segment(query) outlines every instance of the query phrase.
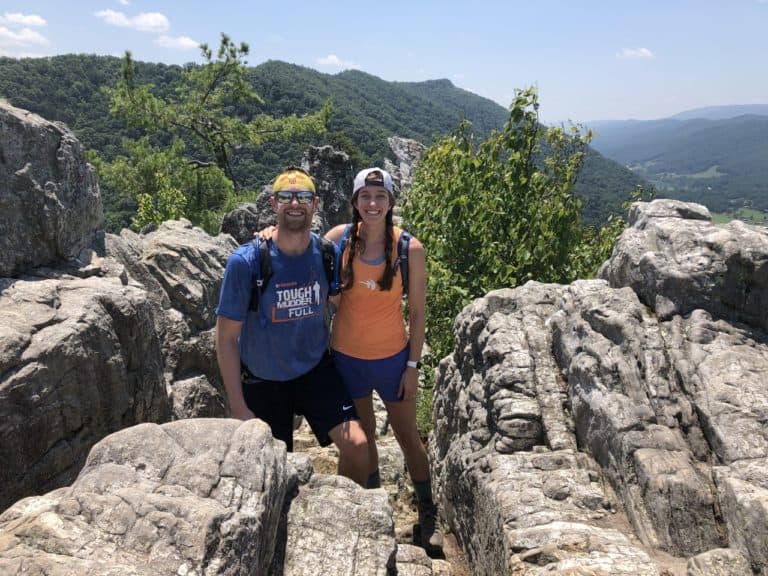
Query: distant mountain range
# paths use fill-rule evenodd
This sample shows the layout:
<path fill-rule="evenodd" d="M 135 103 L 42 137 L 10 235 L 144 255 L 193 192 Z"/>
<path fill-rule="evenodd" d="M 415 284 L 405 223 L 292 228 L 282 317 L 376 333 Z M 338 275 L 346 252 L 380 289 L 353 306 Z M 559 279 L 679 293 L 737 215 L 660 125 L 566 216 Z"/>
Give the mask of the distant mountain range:
<path fill-rule="evenodd" d="M 634 120 L 594 122 L 588 126 L 594 131 L 592 146 L 605 156 L 622 164 L 652 184 L 658 191 L 658 195 L 703 203 L 715 212 L 731 212 L 745 206 L 762 211 L 768 210 L 768 105 L 735 105 L 703 108 L 682 112 L 672 117 L 657 120 L 641 121 Z"/>
<path fill-rule="evenodd" d="M 451 133 L 464 118 L 470 121 L 478 138 L 483 138 L 493 130 L 500 129 L 508 118 L 508 111 L 497 103 L 456 87 L 448 80 L 417 82 L 388 82 L 364 72 L 352 70 L 333 75 L 323 74 L 312 69 L 277 61 L 270 61 L 249 69 L 249 79 L 266 102 L 265 107 L 255 112 L 280 116 L 317 111 L 329 98 L 334 105 L 328 133 L 320 140 L 298 140 L 273 144 L 256 155 L 239 157 L 235 166 L 236 176 L 244 188 L 259 189 L 283 166 L 297 162 L 308 145 L 331 144 L 348 152 L 356 167 L 382 163 L 384 157 L 391 157 L 386 138 L 394 135 L 416 139 L 428 145 L 437 137 Z M 50 120 L 61 120 L 71 127 L 87 148 L 110 160 L 121 154 L 121 139 L 138 135 L 112 117 L 102 87 L 115 85 L 119 76 L 121 59 L 94 55 L 64 55 L 38 59 L 14 59 L 0 57 L 0 96 L 14 105 L 34 112 Z M 605 220 L 609 214 L 622 212 L 621 206 L 643 180 L 631 171 L 590 149 L 575 192 L 584 199 L 584 216 L 590 222 L 597 223 Z M 172 94 L 181 79 L 182 67 L 137 62 L 136 83 L 153 83 L 158 94 Z M 113 191 L 103 188 L 108 225 L 112 231 L 125 226 L 132 208 Z"/>

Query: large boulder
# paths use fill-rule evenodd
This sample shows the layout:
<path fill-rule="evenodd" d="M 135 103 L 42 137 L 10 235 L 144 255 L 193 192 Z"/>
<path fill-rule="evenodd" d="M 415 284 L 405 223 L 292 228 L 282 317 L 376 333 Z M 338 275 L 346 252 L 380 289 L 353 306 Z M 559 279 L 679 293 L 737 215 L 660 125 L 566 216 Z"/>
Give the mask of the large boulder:
<path fill-rule="evenodd" d="M 29 268 L 72 260 L 93 243 L 103 223 L 103 210 L 96 176 L 92 167 L 85 162 L 82 145 L 63 124 L 49 122 L 38 116 L 0 101 L 0 235 L 2 242 L 0 253 L 0 277 L 13 276 Z"/>
<path fill-rule="evenodd" d="M 267 425 L 257 420 L 245 422 L 223 419 L 195 419 L 162 425 L 143 424 L 111 435 L 95 446 L 76 481 L 69 487 L 18 502 L 0 516 L 0 573 L 10 574 L 128 575 L 211 574 L 231 575 L 266 574 L 273 561 L 284 500 L 295 481 L 286 473 L 285 444 L 273 441 Z"/>
<path fill-rule="evenodd" d="M 443 516 L 463 544 L 477 575 L 517 571 L 534 574 L 571 570 L 599 571 L 603 574 L 658 574 L 708 571 L 727 574 L 726 560 L 750 565 L 758 574 L 768 573 L 768 434 L 765 424 L 768 413 L 768 347 L 765 336 L 765 312 L 760 305 L 768 296 L 763 270 L 767 252 L 765 230 L 736 223 L 714 226 L 703 207 L 666 201 L 634 205 L 630 228 L 623 234 L 601 274 L 605 280 L 579 281 L 567 286 L 530 283 L 516 289 L 495 291 L 464 309 L 455 322 L 456 351 L 440 364 L 433 408 L 432 467 Z"/>
<path fill-rule="evenodd" d="M 24 496 L 48 490 L 70 482 L 78 472 L 91 446 L 109 433 L 140 422 L 162 422 L 171 416 L 164 382 L 161 346 L 155 327 L 157 319 L 146 292 L 135 287 L 123 285 L 118 278 L 52 278 L 24 276 L 18 279 L 0 279 L 0 428 L 4 440 L 0 445 L 0 510 Z"/>
<path fill-rule="evenodd" d="M 184 420 L 162 425 L 142 424 L 114 433 L 95 445 L 73 485 L 20 501 L 0 515 L 0 574 L 33 574 L 165 576 L 169 574 L 200 575 L 305 574 L 366 574 L 386 576 L 393 573 L 397 554 L 391 508 L 383 490 L 364 490 L 346 478 L 318 475 L 306 479 L 302 471 L 306 462 L 297 457 L 287 458 L 284 442 L 275 441 L 264 422 L 201 418 Z"/>
<path fill-rule="evenodd" d="M 602 267 L 599 275 L 615 286 L 628 286 L 663 319 L 687 314 L 699 307 L 719 317 L 744 322 L 757 328 L 768 329 L 768 228 L 750 226 L 736 220 L 721 226 L 713 225 L 708 211 L 704 206 L 669 200 L 655 200 L 649 203 L 635 203 L 629 213 L 629 226 L 618 242 L 610 259 Z"/>

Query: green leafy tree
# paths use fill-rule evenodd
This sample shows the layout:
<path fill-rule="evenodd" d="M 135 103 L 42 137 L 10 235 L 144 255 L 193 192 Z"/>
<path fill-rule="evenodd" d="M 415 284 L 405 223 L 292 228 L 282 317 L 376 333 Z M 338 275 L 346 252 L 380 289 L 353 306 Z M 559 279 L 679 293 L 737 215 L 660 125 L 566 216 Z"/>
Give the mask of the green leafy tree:
<path fill-rule="evenodd" d="M 608 255 L 624 223 L 617 218 L 601 229 L 583 225 L 580 219 L 581 201 L 572 193 L 591 134 L 581 134 L 578 128 L 545 128 L 538 122 L 538 95 L 534 88 L 517 91 L 505 126 L 476 146 L 466 121 L 451 135 L 435 142 L 426 152 L 419 164 L 403 213 L 406 224 L 425 244 L 429 277 L 428 295 L 429 309 L 427 324 L 428 338 L 436 360 L 449 353 L 453 346 L 452 329 L 454 318 L 466 304 L 494 289 L 516 286 L 530 280 L 567 283 L 577 278 L 591 276 Z"/>
<path fill-rule="evenodd" d="M 147 136 L 137 140 L 124 140 L 123 147 L 125 154 L 108 163 L 96 157 L 91 156 L 103 182 L 108 186 L 117 190 L 127 199 L 133 199 L 138 207 L 131 223 L 138 230 L 151 223 L 158 224 L 166 220 L 188 217 L 208 230 L 209 215 L 216 213 L 217 209 L 228 205 L 228 201 L 232 196 L 232 183 L 220 168 L 213 166 L 203 170 L 186 161 L 184 140 L 176 138 L 169 146 L 157 147 L 152 145 Z"/>
<path fill-rule="evenodd" d="M 147 141 L 139 147 L 126 146 L 127 157 L 116 159 L 112 172 L 126 169 L 125 163 L 143 163 L 148 166 L 154 162 L 146 156 L 147 152 L 162 156 L 153 161 L 164 168 L 154 178 L 140 177 L 156 186 L 131 191 L 139 204 L 136 224 L 149 218 L 156 222 L 170 214 L 186 216 L 197 225 L 216 221 L 211 212 L 232 203 L 231 195 L 237 196 L 242 192 L 233 168 L 235 155 L 247 149 L 258 149 L 275 140 L 279 141 L 324 132 L 332 109 L 329 102 L 317 112 L 300 117 L 293 115 L 279 118 L 253 111 L 266 104 L 253 89 L 247 78 L 246 57 L 249 50 L 247 43 L 236 44 L 224 33 L 216 56 L 205 43 L 200 46 L 205 63 L 201 66 L 189 65 L 183 70 L 181 81 L 171 94 L 158 96 L 152 84 L 138 85 L 135 80 L 135 65 L 129 51 L 125 55 L 119 80 L 115 88 L 105 88 L 110 98 L 110 112 L 150 137 L 152 145 Z M 189 189 L 190 169 L 200 172 L 212 171 L 213 176 L 200 176 L 194 179 L 197 185 Z M 221 181 L 221 174 L 229 183 L 230 192 L 222 195 L 226 188 Z M 162 154 L 163 144 L 173 149 L 170 155 Z M 203 185 L 212 180 L 217 184 L 212 189 Z"/>

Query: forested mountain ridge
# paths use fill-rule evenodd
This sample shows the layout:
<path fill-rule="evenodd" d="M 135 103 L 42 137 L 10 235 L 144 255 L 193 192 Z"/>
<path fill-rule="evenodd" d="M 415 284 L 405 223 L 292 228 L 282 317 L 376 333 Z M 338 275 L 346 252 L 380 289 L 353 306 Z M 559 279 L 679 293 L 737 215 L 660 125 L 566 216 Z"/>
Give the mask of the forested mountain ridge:
<path fill-rule="evenodd" d="M 768 211 L 768 114 L 745 114 L 733 117 L 721 117 L 737 111 L 743 107 L 728 107 L 726 111 L 718 108 L 679 114 L 675 117 L 649 121 L 634 121 L 597 123 L 594 128 L 593 147 L 609 158 L 623 164 L 650 182 L 665 196 L 702 203 L 715 212 L 725 212 L 745 205 Z M 708 114 L 716 119 L 691 117 L 698 114 Z M 760 110 L 760 107 L 745 107 L 751 110 Z"/>
<path fill-rule="evenodd" d="M 269 61 L 249 69 L 249 80 L 265 101 L 263 108 L 245 113 L 263 113 L 278 116 L 316 112 L 328 99 L 334 104 L 327 134 L 317 140 L 307 139 L 272 144 L 258 156 L 240 157 L 234 167 L 244 188 L 259 189 L 282 166 L 297 161 L 308 146 L 330 143 L 348 152 L 356 166 L 381 163 L 390 153 L 386 139 L 393 135 L 416 139 L 429 145 L 434 137 L 450 133 L 464 119 L 469 120 L 478 139 L 502 126 L 509 116 L 505 108 L 492 101 L 456 87 L 448 80 L 433 80 L 422 82 L 389 82 L 361 71 L 351 70 L 332 75 L 280 61 Z M 120 74 L 121 58 L 90 55 L 63 55 L 38 59 L 15 59 L 0 57 L 0 98 L 49 119 L 63 121 L 77 134 L 86 148 L 95 151 L 107 161 L 122 153 L 122 138 L 139 136 L 109 114 L 109 100 L 101 88 L 115 86 Z M 598 221 L 621 210 L 621 205 L 642 180 L 627 169 L 590 150 L 575 191 L 585 199 L 585 216 L 590 221 Z M 180 80 L 183 66 L 136 62 L 136 84 L 152 83 L 159 95 L 171 95 Z M 110 210 L 112 190 L 104 190 L 106 208 Z"/>
<path fill-rule="evenodd" d="M 768 104 L 746 104 L 742 105 L 727 105 L 703 107 L 684 111 L 670 117 L 679 120 L 698 119 L 703 119 L 716 120 L 732 118 L 744 115 L 759 115 L 768 116 Z"/>

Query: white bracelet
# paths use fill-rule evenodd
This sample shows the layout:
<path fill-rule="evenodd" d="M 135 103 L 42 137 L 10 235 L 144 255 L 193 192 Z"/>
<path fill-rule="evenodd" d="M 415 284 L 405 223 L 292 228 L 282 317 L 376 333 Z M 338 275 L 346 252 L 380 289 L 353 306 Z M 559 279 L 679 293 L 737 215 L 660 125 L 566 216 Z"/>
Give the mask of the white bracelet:
<path fill-rule="evenodd" d="M 419 361 L 415 361 L 409 360 L 405 363 L 407 367 L 419 369 L 421 366 L 421 362 Z"/>

